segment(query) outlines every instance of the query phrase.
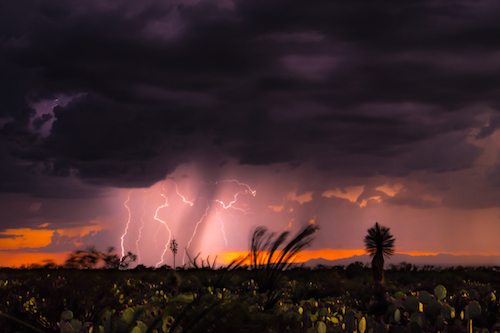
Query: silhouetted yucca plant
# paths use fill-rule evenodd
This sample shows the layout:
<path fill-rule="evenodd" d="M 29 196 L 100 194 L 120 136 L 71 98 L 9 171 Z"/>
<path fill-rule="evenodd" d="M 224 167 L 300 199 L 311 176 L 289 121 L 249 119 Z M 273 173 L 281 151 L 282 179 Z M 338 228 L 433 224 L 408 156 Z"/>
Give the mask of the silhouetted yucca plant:
<path fill-rule="evenodd" d="M 255 279 L 260 291 L 268 293 L 268 306 L 275 302 L 279 297 L 279 285 L 283 270 L 287 269 L 293 264 L 293 260 L 300 251 L 311 244 L 313 239 L 313 235 L 319 228 L 314 225 L 307 225 L 292 239 L 285 245 L 290 232 L 283 232 L 278 236 L 272 232 L 268 232 L 267 228 L 261 226 L 256 229 L 253 234 L 251 239 L 250 262 L 250 267 L 255 273 Z"/>
<path fill-rule="evenodd" d="M 201 265 L 198 263 L 199 253 L 194 257 L 191 257 L 188 251 L 186 249 L 186 254 L 188 258 L 188 266 L 199 271 L 198 277 L 204 286 L 225 287 L 226 281 L 227 273 L 238 269 L 244 264 L 248 257 L 240 257 L 233 260 L 227 265 L 224 265 L 217 267 L 216 263 L 217 261 L 217 255 L 211 263 L 209 255 L 206 259 L 201 258 Z"/>
<path fill-rule="evenodd" d="M 384 257 L 388 257 L 394 254 L 394 247 L 395 239 L 391 233 L 390 228 L 379 225 L 377 221 L 374 226 L 367 230 L 368 233 L 365 237 L 364 242 L 367 253 L 372 257 L 372 267 L 374 282 L 377 284 L 383 284 L 384 280 Z"/>

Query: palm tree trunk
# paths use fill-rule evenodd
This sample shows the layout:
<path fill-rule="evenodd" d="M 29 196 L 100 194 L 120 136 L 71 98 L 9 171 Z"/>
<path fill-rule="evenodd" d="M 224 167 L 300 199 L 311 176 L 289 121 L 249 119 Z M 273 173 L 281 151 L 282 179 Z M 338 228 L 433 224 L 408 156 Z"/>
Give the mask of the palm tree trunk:
<path fill-rule="evenodd" d="M 376 253 L 372 260 L 372 268 L 374 283 L 379 285 L 383 285 L 384 281 L 384 258 L 382 253 Z"/>
<path fill-rule="evenodd" d="M 374 284 L 374 305 L 375 313 L 380 315 L 386 312 L 387 303 L 385 297 L 386 292 L 384 284 L 384 258 L 382 253 L 376 253 L 372 260 L 372 268 Z"/>

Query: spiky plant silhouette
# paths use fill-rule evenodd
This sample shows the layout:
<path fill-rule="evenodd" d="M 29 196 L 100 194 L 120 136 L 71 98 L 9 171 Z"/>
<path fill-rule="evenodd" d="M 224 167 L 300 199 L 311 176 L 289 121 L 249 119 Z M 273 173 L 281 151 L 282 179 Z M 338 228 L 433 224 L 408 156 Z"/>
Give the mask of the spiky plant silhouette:
<path fill-rule="evenodd" d="M 283 232 L 276 237 L 276 233 L 268 232 L 267 228 L 260 226 L 254 232 L 251 239 L 250 250 L 250 268 L 255 272 L 255 279 L 261 292 L 267 293 L 268 299 L 264 308 L 271 308 L 278 300 L 281 294 L 280 284 L 283 271 L 289 268 L 298 253 L 310 245 L 314 238 L 313 235 L 319 228 L 315 225 L 307 225 L 300 230 L 295 237 L 285 244 L 290 232 Z"/>
<path fill-rule="evenodd" d="M 374 283 L 377 285 L 383 285 L 384 281 L 384 259 L 394 254 L 395 237 L 390 233 L 390 228 L 379 225 L 377 221 L 375 225 L 367 230 L 367 234 L 364 239 L 366 252 L 372 257 L 372 267 Z"/>
<path fill-rule="evenodd" d="M 175 271 L 176 267 L 176 255 L 178 251 L 178 244 L 175 238 L 170 242 L 170 250 L 172 251 L 173 257 L 173 268 Z"/>

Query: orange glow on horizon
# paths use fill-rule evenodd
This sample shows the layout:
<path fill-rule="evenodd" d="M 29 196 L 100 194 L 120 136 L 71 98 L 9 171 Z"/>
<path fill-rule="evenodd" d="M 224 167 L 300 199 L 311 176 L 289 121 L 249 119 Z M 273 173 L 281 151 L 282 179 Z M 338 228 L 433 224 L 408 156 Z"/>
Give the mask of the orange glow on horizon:
<path fill-rule="evenodd" d="M 396 253 L 400 254 L 403 254 L 412 256 L 416 257 L 423 256 L 436 256 L 440 254 L 439 252 L 434 252 L 416 251 L 403 251 L 399 252 Z"/>
<path fill-rule="evenodd" d="M 294 263 L 303 263 L 315 259 L 337 260 L 341 259 L 345 259 L 366 254 L 365 249 L 334 249 L 326 248 L 328 249 L 305 250 L 299 253 L 293 260 Z M 492 256 L 500 256 L 500 252 L 482 252 L 478 253 L 462 252 L 441 252 L 419 251 L 400 251 L 395 254 L 402 254 L 414 257 L 446 255 L 457 256 L 462 256 L 466 257 L 475 256 L 487 257 Z M 222 253 L 219 255 L 224 264 L 229 264 L 231 261 L 243 258 L 249 255 L 249 251 L 231 251 Z M 248 264 L 248 259 L 243 263 Z"/>
<path fill-rule="evenodd" d="M 297 254 L 293 261 L 295 263 L 302 263 L 313 259 L 317 259 L 321 258 L 329 260 L 335 260 L 349 258 L 355 256 L 359 256 L 365 254 L 365 249 L 319 249 L 317 250 L 305 250 Z M 227 264 L 234 260 L 248 256 L 249 252 L 247 251 L 231 251 L 229 252 L 223 252 L 220 256 L 224 264 Z"/>
<path fill-rule="evenodd" d="M 0 267 L 10 267 L 15 268 L 23 266 L 27 266 L 33 264 L 44 264 L 48 260 L 53 262 L 58 265 L 63 264 L 67 258 L 70 252 L 66 252 L 58 253 L 56 252 L 52 253 L 30 252 L 0 252 Z"/>
<path fill-rule="evenodd" d="M 51 261 L 58 265 L 62 265 L 67 258 L 70 252 L 37 252 L 15 251 L 0 251 L 0 267 L 8 267 L 17 268 L 23 266 L 28 266 L 32 264 L 43 264 L 47 261 Z M 366 255 L 365 249 L 336 249 L 326 248 L 324 249 L 307 249 L 299 253 L 293 260 L 294 263 L 303 263 L 315 259 L 335 260 L 353 258 L 351 257 Z M 500 252 L 482 252 L 478 253 L 462 252 L 442 252 L 420 251 L 400 251 L 395 254 L 401 254 L 408 255 L 412 257 L 433 256 L 443 255 L 460 256 L 468 257 L 473 256 L 489 257 L 490 256 L 500 256 Z M 218 255 L 221 264 L 229 264 L 231 261 L 248 256 L 249 251 L 230 251 L 223 252 Z M 248 258 L 243 264 L 249 264 Z"/>

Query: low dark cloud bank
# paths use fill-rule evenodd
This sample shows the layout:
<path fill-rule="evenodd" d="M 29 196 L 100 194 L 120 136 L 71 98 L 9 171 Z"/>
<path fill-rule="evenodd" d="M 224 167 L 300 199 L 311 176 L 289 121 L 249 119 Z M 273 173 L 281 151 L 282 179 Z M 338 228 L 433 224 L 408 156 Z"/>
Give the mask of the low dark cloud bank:
<path fill-rule="evenodd" d="M 245 164 L 266 165 L 282 162 L 294 165 L 311 162 L 324 172 L 350 176 L 403 176 L 416 171 L 442 172 L 469 168 L 480 154 L 480 148 L 470 143 L 470 138 L 488 138 L 499 125 L 500 77 L 497 73 L 500 68 L 500 3 L 493 1 L 265 1 L 49 1 L 21 0 L 0 3 L 0 102 L 1 160 L 0 191 L 45 191 L 45 186 L 33 186 L 47 177 L 76 175 L 84 181 L 100 185 L 125 186 L 148 186 L 185 161 L 235 159 Z M 70 103 L 56 107 L 53 114 L 39 116 L 30 128 L 35 112 L 33 102 L 59 97 L 71 98 Z M 54 119 L 49 135 L 42 137 L 33 130 Z"/>

